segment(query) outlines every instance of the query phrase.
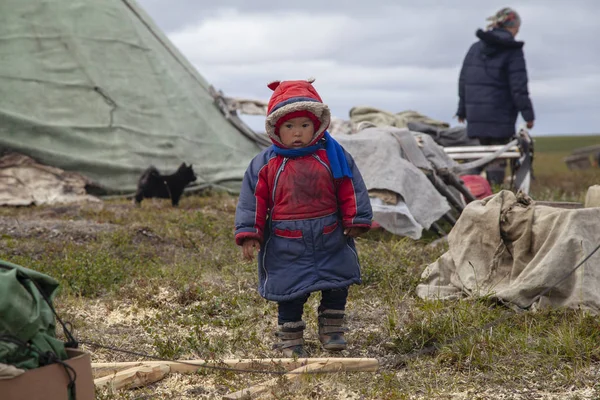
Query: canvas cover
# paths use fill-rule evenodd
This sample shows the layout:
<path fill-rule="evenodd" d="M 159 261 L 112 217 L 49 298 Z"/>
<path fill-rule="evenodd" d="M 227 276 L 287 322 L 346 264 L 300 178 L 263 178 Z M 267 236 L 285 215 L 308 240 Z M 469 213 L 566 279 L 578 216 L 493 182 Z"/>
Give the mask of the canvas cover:
<path fill-rule="evenodd" d="M 223 184 L 238 189 L 249 161 L 261 150 L 251 138 L 243 135 L 221 114 L 209 92 L 209 84 L 169 41 L 148 16 L 133 0 L 1 0 L 0 6 L 0 151 L 8 149 L 31 157 L 43 164 L 82 174 L 106 188 L 110 192 L 133 192 L 141 172 L 153 163 L 162 173 L 173 173 L 181 162 L 192 163 L 198 178 L 196 185 Z"/>
<path fill-rule="evenodd" d="M 504 190 L 485 199 L 472 202 L 467 205 L 448 237 L 449 250 L 423 271 L 421 284 L 415 289 L 418 297 L 431 299 L 436 298 L 448 299 L 468 296 L 483 297 L 488 296 L 521 308 L 548 306 L 586 309 L 595 314 L 600 312 L 600 251 L 598 251 L 573 273 L 561 282 L 561 279 L 600 244 L 600 208 L 564 209 L 538 205 L 525 195 Z M 539 295 L 550 287 L 555 287 L 544 295 Z"/>

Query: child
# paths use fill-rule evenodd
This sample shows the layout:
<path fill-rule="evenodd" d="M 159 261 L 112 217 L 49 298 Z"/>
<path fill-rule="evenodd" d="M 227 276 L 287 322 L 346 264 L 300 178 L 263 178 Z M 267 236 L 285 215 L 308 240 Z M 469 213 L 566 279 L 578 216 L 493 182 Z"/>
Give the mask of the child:
<path fill-rule="evenodd" d="M 312 292 L 321 291 L 322 297 L 318 310 L 319 339 L 326 350 L 344 350 L 347 345 L 345 338 L 344 313 L 349 285 L 360 282 L 360 268 L 353 238 L 369 230 L 373 216 L 366 187 L 352 158 L 326 131 L 330 121 L 330 111 L 312 85 L 313 80 L 273 82 L 267 86 L 274 91 L 269 102 L 265 129 L 274 144 L 253 159 L 245 173 L 235 219 L 235 240 L 242 248 L 243 256 L 249 260 L 253 259 L 255 250 L 259 248 L 259 293 L 266 299 L 278 302 L 279 343 L 275 345 L 287 357 L 308 357 L 304 348 L 303 332 L 306 326 L 302 319 L 303 307 Z"/>

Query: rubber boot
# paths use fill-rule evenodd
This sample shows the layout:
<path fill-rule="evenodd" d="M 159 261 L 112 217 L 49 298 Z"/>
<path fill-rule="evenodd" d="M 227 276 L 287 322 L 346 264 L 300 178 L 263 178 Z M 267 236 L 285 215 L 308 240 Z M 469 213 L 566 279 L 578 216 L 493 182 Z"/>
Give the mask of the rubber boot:
<path fill-rule="evenodd" d="M 281 340 L 272 347 L 281 351 L 286 358 L 306 358 L 308 356 L 304 348 L 304 343 L 303 334 L 306 326 L 304 321 L 299 321 L 295 322 L 287 322 L 279 326 L 279 330 L 275 335 Z"/>
<path fill-rule="evenodd" d="M 320 312 L 318 317 L 319 331 L 319 339 L 324 349 L 334 351 L 339 351 L 347 349 L 347 342 L 343 334 L 349 330 L 345 325 L 345 318 L 344 320 L 345 312 L 342 310 L 333 310 L 327 309 Z"/>

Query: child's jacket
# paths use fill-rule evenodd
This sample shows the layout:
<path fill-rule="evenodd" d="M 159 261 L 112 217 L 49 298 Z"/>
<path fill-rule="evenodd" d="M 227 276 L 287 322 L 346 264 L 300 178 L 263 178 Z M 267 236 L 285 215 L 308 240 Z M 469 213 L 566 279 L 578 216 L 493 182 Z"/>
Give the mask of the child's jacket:
<path fill-rule="evenodd" d="M 321 149 L 310 155 L 292 158 L 279 155 L 270 147 L 254 158 L 245 174 L 235 218 L 235 236 L 237 245 L 241 245 L 244 239 L 253 238 L 261 241 L 261 250 L 258 255 L 259 273 L 259 293 L 268 300 L 287 301 L 314 291 L 344 287 L 361 282 L 359 263 L 353 239 L 342 234 L 345 227 L 371 227 L 372 212 L 366 187 L 350 154 L 344 152 L 353 177 L 333 180 L 326 151 Z"/>

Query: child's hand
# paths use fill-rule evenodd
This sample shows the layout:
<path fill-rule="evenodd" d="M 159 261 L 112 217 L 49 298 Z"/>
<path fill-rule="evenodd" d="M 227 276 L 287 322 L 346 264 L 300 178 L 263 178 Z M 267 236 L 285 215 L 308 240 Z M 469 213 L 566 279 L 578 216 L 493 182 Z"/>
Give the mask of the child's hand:
<path fill-rule="evenodd" d="M 243 258 L 250 261 L 254 259 L 254 253 L 259 250 L 260 250 L 260 243 L 258 240 L 254 239 L 247 239 L 243 242 L 242 247 Z"/>
<path fill-rule="evenodd" d="M 351 228 L 348 228 L 344 230 L 344 235 L 355 238 L 369 230 L 369 228 L 355 227 Z"/>

